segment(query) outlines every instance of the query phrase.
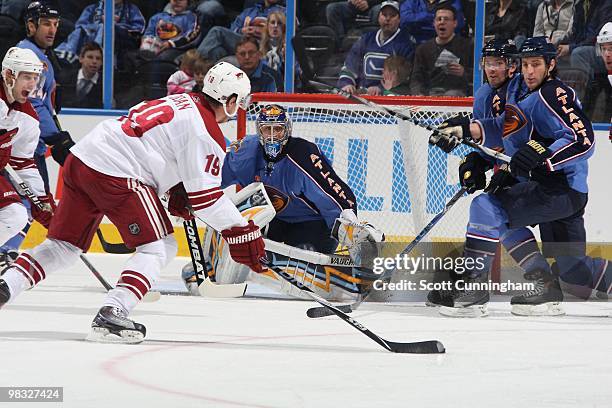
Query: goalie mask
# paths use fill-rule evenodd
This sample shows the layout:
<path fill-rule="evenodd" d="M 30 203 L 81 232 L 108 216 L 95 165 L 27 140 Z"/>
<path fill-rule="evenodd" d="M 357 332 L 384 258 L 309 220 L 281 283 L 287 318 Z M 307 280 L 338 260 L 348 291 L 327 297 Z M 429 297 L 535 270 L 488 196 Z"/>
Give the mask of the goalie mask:
<path fill-rule="evenodd" d="M 266 161 L 274 162 L 280 159 L 283 148 L 287 143 L 291 135 L 291 121 L 285 109 L 278 105 L 267 105 L 263 107 L 256 120 L 256 127 L 260 142 L 263 147 Z"/>

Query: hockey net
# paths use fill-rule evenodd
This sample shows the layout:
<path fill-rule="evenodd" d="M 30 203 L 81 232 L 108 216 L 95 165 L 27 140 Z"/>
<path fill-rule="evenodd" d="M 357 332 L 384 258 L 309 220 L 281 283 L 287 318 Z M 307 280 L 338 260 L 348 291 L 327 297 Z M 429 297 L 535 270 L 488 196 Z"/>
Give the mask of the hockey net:
<path fill-rule="evenodd" d="M 293 122 L 293 135 L 315 142 L 328 159 L 337 173 L 352 188 L 357 200 L 359 218 L 367 221 L 383 231 L 390 242 L 408 242 L 438 213 L 443 209 L 446 203 L 460 188 L 457 169 L 461 159 L 470 149 L 462 146 L 449 155 L 428 144 L 429 131 L 362 104 L 351 101 L 337 95 L 323 94 L 254 94 L 249 109 L 239 115 L 237 126 L 237 138 L 255 134 L 255 120 L 260 109 L 267 104 L 275 103 L 287 108 Z M 380 97 L 370 97 L 371 101 L 411 116 L 424 124 L 437 125 L 449 117 L 459 113 L 471 114 L 472 99 L 465 98 Z M 467 222 L 470 197 L 462 197 L 430 233 L 424 241 L 463 241 Z"/>

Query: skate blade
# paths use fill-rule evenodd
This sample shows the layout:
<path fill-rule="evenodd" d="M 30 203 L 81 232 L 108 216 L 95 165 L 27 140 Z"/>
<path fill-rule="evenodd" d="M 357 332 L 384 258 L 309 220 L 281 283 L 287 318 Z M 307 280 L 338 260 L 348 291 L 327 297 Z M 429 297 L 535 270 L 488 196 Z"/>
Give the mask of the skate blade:
<path fill-rule="evenodd" d="M 488 303 L 481 305 L 476 305 L 465 307 L 455 307 L 439 306 L 439 313 L 444 316 L 448 317 L 467 318 L 473 318 L 484 317 L 488 316 Z"/>
<path fill-rule="evenodd" d="M 439 307 L 442 305 L 439 305 L 439 304 L 428 301 L 426 301 L 425 304 L 428 307 Z"/>
<path fill-rule="evenodd" d="M 108 329 L 100 327 L 92 327 L 91 331 L 86 338 L 87 341 L 102 343 L 127 344 L 136 344 L 141 343 L 144 339 L 143 334 L 135 330 L 123 330 L 119 331 L 119 335 L 110 332 Z"/>
<path fill-rule="evenodd" d="M 565 313 L 560 302 L 550 302 L 537 305 L 524 305 L 518 304 L 512 305 L 511 314 L 519 316 L 560 316 L 565 315 Z"/>

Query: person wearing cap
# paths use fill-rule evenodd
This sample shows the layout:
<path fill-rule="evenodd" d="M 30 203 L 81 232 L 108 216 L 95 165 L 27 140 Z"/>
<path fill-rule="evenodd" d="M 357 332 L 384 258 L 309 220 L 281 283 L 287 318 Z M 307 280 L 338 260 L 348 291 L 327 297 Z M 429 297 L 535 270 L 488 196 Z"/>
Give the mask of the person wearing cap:
<path fill-rule="evenodd" d="M 359 88 L 360 92 L 370 95 L 381 95 L 383 91 L 382 85 L 384 60 L 391 55 L 399 55 L 411 61 L 413 56 L 414 48 L 414 40 L 410 34 L 399 27 L 400 22 L 399 5 L 397 1 L 387 0 L 382 3 L 378 18 L 379 30 L 365 34 L 351 47 L 341 71 L 337 86 L 350 93 L 357 93 Z"/>
<path fill-rule="evenodd" d="M 357 15 L 368 15 L 370 21 L 374 23 L 380 10 L 380 5 L 383 0 L 344 0 L 331 3 L 327 5 L 325 11 L 327 24 L 331 26 L 335 32 L 339 43 L 351 27 L 355 25 L 355 19 Z"/>
<path fill-rule="evenodd" d="M 411 80 L 411 90 L 413 95 L 458 96 L 466 96 L 471 94 L 471 86 L 473 67 L 473 47 L 471 41 L 455 33 L 458 22 L 456 10 L 451 5 L 440 5 L 436 11 L 434 21 L 436 33 L 436 37 L 421 44 L 416 48 L 413 74 Z"/>

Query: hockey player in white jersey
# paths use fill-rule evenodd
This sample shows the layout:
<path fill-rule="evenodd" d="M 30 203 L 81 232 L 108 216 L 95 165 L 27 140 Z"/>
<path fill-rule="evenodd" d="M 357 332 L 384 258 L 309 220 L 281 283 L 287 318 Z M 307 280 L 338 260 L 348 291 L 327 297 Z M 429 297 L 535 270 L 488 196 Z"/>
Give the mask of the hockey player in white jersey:
<path fill-rule="evenodd" d="M 28 98 L 37 86 L 44 65 L 32 50 L 13 47 L 6 54 L 2 62 L 2 77 L 0 81 L 0 170 L 9 164 L 26 183 L 45 205 L 45 212 L 32 205 L 32 216 L 48 229 L 55 205 L 52 195 L 45 193 L 43 181 L 38 171 L 33 157 L 40 133 L 38 117 Z M 28 213 L 18 193 L 8 179 L 0 176 L 0 244 L 4 243 L 10 238 L 21 231 L 28 221 Z"/>
<path fill-rule="evenodd" d="M 192 212 L 222 234 L 227 243 L 233 259 L 257 272 L 263 271 L 259 260 L 265 256 L 264 245 L 258 226 L 247 222 L 220 189 L 221 169 L 225 154 L 225 140 L 218 125 L 236 113 L 238 106 L 245 107 L 250 90 L 250 82 L 245 72 L 226 63 L 218 63 L 205 76 L 203 93 L 180 94 L 142 103 L 130 109 L 128 115 L 102 122 L 81 141 L 74 146 L 64 166 L 64 192 L 50 227 L 47 240 L 35 248 L 22 254 L 0 280 L 0 305 L 14 298 L 23 290 L 40 282 L 47 274 L 70 265 L 89 247 L 100 220 L 105 214 L 118 229 L 125 243 L 137 250 L 125 265 L 116 287 L 109 292 L 92 324 L 92 331 L 88 339 L 96 341 L 137 343 L 143 340 L 146 332 L 144 325 L 131 321 L 127 316 L 148 291 L 158 276 L 162 267 L 175 256 L 177 248 L 171 223 L 158 197 L 181 182 L 187 193 Z"/>

